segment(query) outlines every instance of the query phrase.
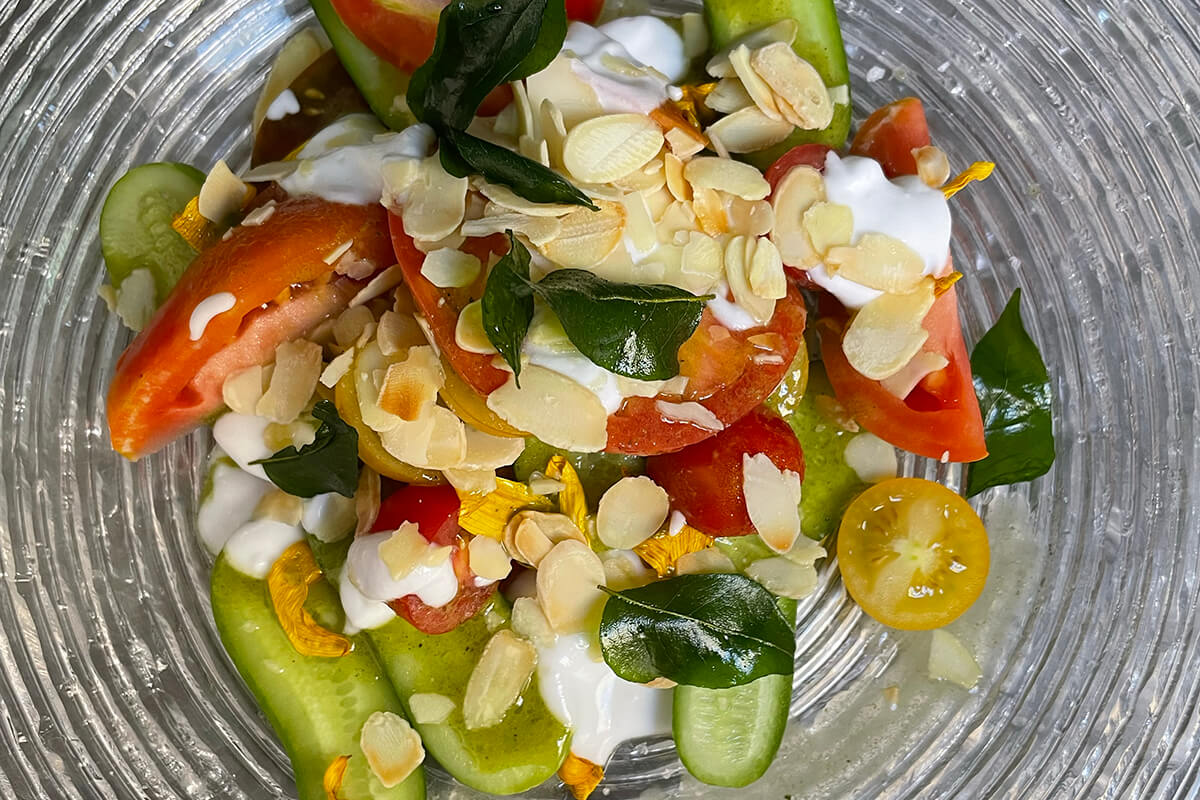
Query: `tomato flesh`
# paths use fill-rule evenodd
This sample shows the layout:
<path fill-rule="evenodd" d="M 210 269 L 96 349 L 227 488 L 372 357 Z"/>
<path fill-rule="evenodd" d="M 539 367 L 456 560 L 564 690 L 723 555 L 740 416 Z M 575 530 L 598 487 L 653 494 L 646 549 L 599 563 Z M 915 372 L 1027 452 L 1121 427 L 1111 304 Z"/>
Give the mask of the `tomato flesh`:
<path fill-rule="evenodd" d="M 591 24 L 597 20 L 603 7 L 603 0 L 566 0 L 565 4 L 566 14 L 569 20 L 585 22 Z"/>
<path fill-rule="evenodd" d="M 870 487 L 851 504 L 843 518 L 837 538 L 838 563 L 847 591 L 865 612 L 883 624 L 906 630 L 925 630 L 940 627 L 956 619 L 972 605 L 982 592 L 990 565 L 988 538 L 982 522 L 963 497 L 941 485 L 919 478 L 897 478 Z"/>
<path fill-rule="evenodd" d="M 764 174 L 773 192 L 785 176 L 794 168 L 800 166 L 809 166 L 823 173 L 828 154 L 833 149 L 825 145 L 811 143 L 794 147 L 773 163 Z"/>
<path fill-rule="evenodd" d="M 789 470 L 804 478 L 804 459 L 800 445 L 790 425 L 779 416 L 765 407 L 759 407 L 715 436 L 677 452 L 647 459 L 647 474 L 667 492 L 673 509 L 680 511 L 691 526 L 711 536 L 724 537 L 751 535 L 757 533 L 748 514 L 743 489 L 743 455 L 766 454 L 779 470 Z"/>
<path fill-rule="evenodd" d="M 894 102 L 875 111 L 861 126 L 853 139 L 850 149 L 852 155 L 869 157 L 879 161 L 887 178 L 917 174 L 917 164 L 912 150 L 931 145 L 931 140 L 923 104 L 918 98 L 908 97 Z"/>
<path fill-rule="evenodd" d="M 474 615 L 488 603 L 497 586 L 496 582 L 479 587 L 470 568 L 466 540 L 458 523 L 459 499 L 454 489 L 448 486 L 408 486 L 395 491 L 382 504 L 371 532 L 393 531 L 407 521 L 417 524 L 419 532 L 434 545 L 453 547 L 452 563 L 459 585 L 456 596 L 444 606 L 436 607 L 425 604 L 415 595 L 406 595 L 389 603 L 392 609 L 420 631 L 429 634 L 439 634 L 449 632 Z"/>
<path fill-rule="evenodd" d="M 224 378 L 243 368 L 271 361 L 276 345 L 303 335 L 316 324 L 341 310 L 363 284 L 335 276 L 324 258 L 347 241 L 353 241 L 355 254 L 382 267 L 392 261 L 383 208 L 335 204 L 303 197 L 278 203 L 275 213 L 263 225 L 235 228 L 231 237 L 210 247 L 197 256 L 145 329 L 129 345 L 118 362 L 107 400 L 107 416 L 114 449 L 131 460 L 155 451 L 204 422 L 221 408 Z M 191 339 L 190 322 L 196 306 L 208 297 L 231 294 L 234 306 L 208 320 L 199 339 Z"/>

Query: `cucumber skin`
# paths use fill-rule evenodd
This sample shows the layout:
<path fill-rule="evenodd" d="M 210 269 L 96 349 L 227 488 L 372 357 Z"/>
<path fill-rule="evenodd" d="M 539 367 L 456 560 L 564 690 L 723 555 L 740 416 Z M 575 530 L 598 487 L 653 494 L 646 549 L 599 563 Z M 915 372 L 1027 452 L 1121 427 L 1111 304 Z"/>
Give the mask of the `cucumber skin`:
<path fill-rule="evenodd" d="M 389 711 L 403 716 L 402 706 L 366 642 L 356 637 L 354 650 L 342 657 L 333 659 L 304 656 L 296 652 L 280 626 L 269 597 L 266 583 L 237 572 L 222 555 L 214 566 L 211 585 L 214 618 L 225 649 L 275 731 L 291 761 L 299 800 L 326 800 L 322 777 L 329 764 L 340 755 L 351 756 L 338 797 L 342 800 L 421 800 L 425 797 L 424 772 L 420 768 L 399 785 L 387 790 L 370 771 L 359 745 L 360 728 L 374 711 Z M 327 582 L 320 581 L 310 587 L 309 610 L 322 622 L 341 616 L 336 596 Z"/>
<path fill-rule="evenodd" d="M 709 785 L 738 788 L 746 786 L 762 777 L 774 759 L 780 745 L 789 717 L 792 682 L 792 674 L 767 676 L 745 685 L 722 689 L 709 689 L 680 685 L 674 689 L 672 728 L 677 750 L 684 765 L 695 778 Z M 768 718 L 760 717 L 753 722 L 751 732 L 758 735 L 751 752 L 732 753 L 728 748 L 715 750 L 709 746 L 714 741 L 721 744 L 746 740 L 745 730 L 725 729 L 706 711 L 723 702 L 737 707 L 742 698 L 750 698 L 757 694 L 768 695 L 771 705 L 767 710 Z M 780 598 L 779 605 L 786 617 L 795 620 L 796 601 Z"/>

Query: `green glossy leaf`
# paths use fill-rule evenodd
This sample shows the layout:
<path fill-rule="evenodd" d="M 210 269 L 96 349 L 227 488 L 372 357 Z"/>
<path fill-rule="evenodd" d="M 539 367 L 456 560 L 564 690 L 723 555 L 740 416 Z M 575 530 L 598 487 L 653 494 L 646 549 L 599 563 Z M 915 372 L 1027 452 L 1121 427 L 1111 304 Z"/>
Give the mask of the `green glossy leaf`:
<path fill-rule="evenodd" d="M 291 445 L 265 459 L 252 462 L 261 465 L 273 483 L 287 493 L 300 497 L 310 497 L 332 491 L 351 498 L 357 486 L 359 471 L 357 431 L 340 418 L 333 403 L 323 399 L 314 406 L 313 416 L 321 422 L 313 442 L 298 449 Z"/>
<path fill-rule="evenodd" d="M 997 322 L 981 339 L 972 354 L 971 362 L 975 386 L 983 416 L 988 457 L 969 466 L 966 496 L 973 496 L 988 488 L 1031 480 L 1046 473 L 1053 463 L 1055 456 L 1052 416 L 1052 400 L 1048 373 L 1039 350 L 1023 326 L 1020 313 L 1020 289 L 1013 294 Z"/>
<path fill-rule="evenodd" d="M 546 57 L 550 48 L 556 53 L 565 35 L 565 12 L 561 11 L 564 2 L 550 3 L 545 0 L 454 0 L 441 12 L 433 53 L 429 59 L 413 73 L 407 97 L 409 106 L 418 119 L 440 129 L 466 130 L 479 106 L 490 92 L 510 78 L 523 77 L 545 66 L 553 56 Z M 544 16 L 550 24 L 543 25 Z"/>
<path fill-rule="evenodd" d="M 534 301 L 529 279 L 530 254 L 509 230 L 510 251 L 494 265 L 488 277 L 481 303 L 483 328 L 489 340 L 513 370 L 518 386 L 521 367 L 521 348 L 534 312 Z"/>
<path fill-rule="evenodd" d="M 558 203 L 579 205 L 598 210 L 597 206 L 581 191 L 552 170 L 513 151 L 458 130 L 443 130 L 439 145 L 444 149 L 449 142 L 453 149 L 451 154 L 442 156 L 442 164 L 452 175 L 461 176 L 456 170 L 465 164 L 474 173 L 482 176 L 491 183 L 507 186 L 520 196 L 532 202 L 553 204 Z"/>
<path fill-rule="evenodd" d="M 698 326 L 709 296 L 698 297 L 674 286 L 621 284 L 608 281 L 584 270 L 564 269 L 552 272 L 534 286 L 535 291 L 555 313 L 572 344 L 593 362 L 619 375 L 642 380 L 666 380 L 679 374 L 678 351 Z"/>
<path fill-rule="evenodd" d="M 793 671 L 794 628 L 781 611 L 775 597 L 755 581 L 738 574 L 684 575 L 622 592 L 603 589 L 610 596 L 604 608 L 600 630 L 600 641 L 604 659 L 619 677 L 637 683 L 644 683 L 663 676 L 680 684 L 714 689 L 742 685 L 769 674 L 789 674 Z"/>

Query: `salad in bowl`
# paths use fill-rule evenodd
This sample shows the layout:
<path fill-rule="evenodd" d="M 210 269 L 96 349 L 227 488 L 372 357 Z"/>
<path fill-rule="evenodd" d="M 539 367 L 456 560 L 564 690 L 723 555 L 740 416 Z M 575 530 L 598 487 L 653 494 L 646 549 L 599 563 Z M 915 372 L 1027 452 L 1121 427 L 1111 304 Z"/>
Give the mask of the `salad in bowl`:
<path fill-rule="evenodd" d="M 943 628 L 979 598 L 989 573 L 988 533 L 966 498 L 942 483 L 899 475 L 897 450 L 968 467 L 966 495 L 1042 475 L 1054 459 L 1048 375 L 1020 319 L 1019 292 L 969 356 L 959 321 L 952 239 L 952 196 L 992 171 L 985 161 L 957 170 L 931 141 L 921 100 L 901 97 L 851 130 L 851 86 L 832 1 L 712 2 L 676 18 L 568 0 L 311 1 L 319 25 L 301 30 L 280 49 L 255 108 L 250 165 L 153 163 L 133 168 L 111 188 L 100 219 L 109 305 L 137 334 L 119 360 L 106 405 L 113 448 L 127 459 L 144 458 L 203 425 L 214 439 L 195 528 L 214 558 L 210 596 L 220 640 L 290 756 L 300 798 L 422 798 L 427 760 L 475 790 L 506 796 L 557 780 L 581 800 L 602 786 L 606 762 L 625 741 L 671 735 L 685 769 L 705 784 L 740 788 L 760 778 L 776 756 L 792 703 L 797 607 L 835 569 L 852 601 L 886 627 L 935 631 L 929 665 L 934 677 L 972 688 L 980 674 L 970 650 Z"/>

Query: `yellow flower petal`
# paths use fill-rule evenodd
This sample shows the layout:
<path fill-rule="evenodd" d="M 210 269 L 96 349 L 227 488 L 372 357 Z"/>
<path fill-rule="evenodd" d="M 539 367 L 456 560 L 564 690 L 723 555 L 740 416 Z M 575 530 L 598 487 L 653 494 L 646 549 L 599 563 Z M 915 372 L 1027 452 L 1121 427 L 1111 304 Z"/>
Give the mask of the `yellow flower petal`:
<path fill-rule="evenodd" d="M 716 81 L 703 84 L 689 84 L 679 87 L 682 93 L 681 99 L 673 101 L 673 104 L 693 127 L 701 129 L 704 123 L 712 122 L 716 115 L 706 107 L 704 101 L 716 86 Z"/>
<path fill-rule="evenodd" d="M 560 512 L 570 518 L 579 530 L 586 534 L 589 530 L 588 521 L 588 510 L 585 492 L 577 472 L 572 465 L 567 462 L 564 456 L 558 455 L 551 458 L 546 467 L 545 474 L 547 478 L 558 480 L 562 483 L 564 488 L 557 495 Z"/>
<path fill-rule="evenodd" d="M 996 166 L 993 162 L 975 162 L 940 189 L 948 200 L 972 182 L 985 180 L 991 175 Z"/>
<path fill-rule="evenodd" d="M 303 541 L 291 545 L 273 565 L 267 577 L 269 593 L 280 624 L 296 651 L 302 655 L 332 658 L 343 656 L 351 650 L 352 645 L 348 638 L 321 627 L 304 608 L 309 586 L 321 578 L 322 574 L 307 543 Z"/>
<path fill-rule="evenodd" d="M 666 529 L 661 530 L 649 539 L 634 548 L 634 552 L 656 571 L 659 577 L 665 577 L 673 568 L 677 560 L 685 554 L 702 551 L 711 545 L 715 539 L 685 524 L 677 533 L 672 534 Z"/>
<path fill-rule="evenodd" d="M 199 196 L 188 201 L 187 206 L 172 220 L 172 227 L 188 244 L 192 249 L 198 252 L 215 243 L 222 233 L 222 228 L 202 216 L 199 211 Z"/>
<path fill-rule="evenodd" d="M 323 777 L 323 787 L 325 791 L 327 800 L 338 800 L 337 793 L 340 789 L 350 756 L 342 755 L 334 759 L 327 768 Z"/>
<path fill-rule="evenodd" d="M 935 297 L 941 296 L 963 277 L 963 273 L 958 271 L 954 271 L 944 277 L 936 279 L 934 285 L 934 289 Z"/>
<path fill-rule="evenodd" d="M 569 789 L 576 800 L 586 800 L 604 778 L 604 771 L 601 766 L 570 753 L 564 761 L 558 772 L 560 778 Z"/>
<path fill-rule="evenodd" d="M 544 511 L 553 511 L 553 503 L 545 497 L 533 493 L 527 485 L 497 477 L 497 489 L 485 495 L 459 492 L 460 504 L 459 525 L 473 535 L 479 535 L 502 541 L 507 523 L 518 511 L 529 509 Z"/>

